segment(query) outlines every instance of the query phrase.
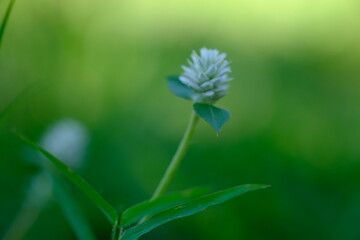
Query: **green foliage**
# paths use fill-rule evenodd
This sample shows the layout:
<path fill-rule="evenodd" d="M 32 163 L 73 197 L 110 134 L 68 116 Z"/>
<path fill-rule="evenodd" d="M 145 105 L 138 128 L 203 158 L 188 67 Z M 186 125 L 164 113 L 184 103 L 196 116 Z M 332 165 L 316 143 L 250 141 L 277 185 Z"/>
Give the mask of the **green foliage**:
<path fill-rule="evenodd" d="M 201 188 L 196 188 L 180 192 L 165 195 L 158 198 L 140 203 L 134 206 L 127 209 L 122 213 L 121 217 L 120 226 L 125 228 L 130 225 L 135 223 L 144 217 L 150 215 L 154 215 L 176 206 L 186 203 L 210 191 L 209 189 Z"/>
<path fill-rule="evenodd" d="M 73 183 L 98 206 L 114 226 L 113 235 L 113 239 L 118 238 L 124 240 L 133 240 L 170 221 L 180 218 L 186 217 L 202 211 L 211 206 L 219 204 L 250 191 L 266 188 L 269 186 L 254 184 L 243 185 L 209 194 L 206 189 L 200 188 L 171 194 L 138 204 L 125 210 L 122 214 L 120 224 L 118 221 L 118 215 L 115 209 L 108 203 L 84 180 L 59 160 L 49 153 L 28 139 L 17 133 L 18 137 L 33 149 L 39 152 L 47 158 L 63 176 Z M 79 239 L 95 239 L 92 233 L 75 202 L 66 190 L 60 180 L 54 177 L 54 186 L 55 194 L 62 207 L 64 212 L 75 231 Z"/>
<path fill-rule="evenodd" d="M 197 115 L 198 115 L 207 122 L 214 128 L 216 132 L 219 132 L 222 126 L 228 121 L 230 116 L 229 112 L 225 110 L 206 103 L 194 103 L 193 108 Z"/>
<path fill-rule="evenodd" d="M 191 100 L 193 94 L 193 90 L 188 87 L 180 81 L 178 76 L 171 76 L 173 77 L 169 77 L 165 80 L 167 80 L 167 84 L 170 91 L 175 95 L 181 98 L 188 99 L 186 100 Z"/>
<path fill-rule="evenodd" d="M 15 0 L 10 0 L 8 7 L 5 13 L 5 15 L 1 23 L 0 28 L 0 49 L 1 47 L 1 46 L 4 34 L 9 18 L 15 2 Z"/>
<path fill-rule="evenodd" d="M 197 115 L 198 115 L 207 122 L 214 128 L 216 132 L 219 132 L 222 126 L 228 121 L 230 116 L 229 112 L 225 110 L 206 103 L 194 103 L 193 108 Z M 191 100 L 193 94 L 193 90 L 188 87 L 180 81 L 178 76 L 167 77 L 167 84 L 170 91 L 175 95 L 179 97 L 184 99 Z"/>
<path fill-rule="evenodd" d="M 40 147 L 30 140 L 23 136 L 17 133 L 15 133 L 19 138 L 29 146 L 40 153 L 48 159 L 59 172 L 71 182 L 80 190 L 92 200 L 101 210 L 113 225 L 118 219 L 118 215 L 115 209 L 90 185 L 81 177 L 62 162 L 45 150 Z"/>
<path fill-rule="evenodd" d="M 1 233 L 5 232 L 21 204 L 20 199 L 34 170 L 24 160 L 32 157 L 28 151 L 19 151 L 19 143 L 9 136 L 6 127 L 17 127 L 33 136 L 39 136 L 49 122 L 63 116 L 81 119 L 91 132 L 91 148 L 86 160 L 86 174 L 98 178 L 97 186 L 110 197 L 128 203 L 143 195 L 150 183 L 155 183 L 174 148 L 183 124 L 179 118 L 186 108 L 186 102 L 181 100 L 169 107 L 169 91 L 161 91 L 165 82 L 160 79 L 168 72 L 178 73 L 179 62 L 184 63 L 191 49 L 196 49 L 204 45 L 225 50 L 232 62 L 234 80 L 223 107 L 230 110 L 235 123 L 226 125 L 221 131 L 228 131 L 221 141 L 208 139 L 207 133 L 196 135 L 193 147 L 173 186 L 188 186 L 192 182 L 222 186 L 259 180 L 276 185 L 276 190 L 251 195 L 241 199 L 241 204 L 231 204 L 219 220 L 203 214 L 187 220 L 189 229 L 183 233 L 182 224 L 177 224 L 154 235 L 156 240 L 176 239 L 175 234 L 180 233 L 186 240 L 251 239 L 329 239 L 360 239 L 360 190 L 357 185 L 360 180 L 360 107 L 360 45 L 355 43 L 360 37 L 359 0 L 313 1 L 264 1 L 264 5 L 254 1 L 211 1 L 207 4 L 201 1 L 191 1 L 191 8 L 182 1 L 105 1 L 81 1 L 34 1 L 16 1 L 8 22 L 0 52 L 0 112 L 25 86 L 37 81 L 44 81 L 49 86 L 34 97 L 28 96 L 16 104 L 6 116 L 6 125 L 0 129 L 0 211 Z M 63 223 L 57 211 L 49 224 L 48 209 L 37 220 L 37 226 L 29 234 L 28 239 L 65 240 L 68 235 L 68 228 L 60 228 Z M 106 236 L 108 228 L 103 228 L 102 218 L 91 218 L 99 236 Z M 0 24 L 10 1 L 0 0 Z M 96 217 L 94 206 L 87 215 Z M 215 223 L 210 232 L 206 230 L 210 223 Z"/>
<path fill-rule="evenodd" d="M 55 196 L 65 215 L 73 229 L 76 235 L 79 240 L 94 240 L 96 239 L 88 223 L 82 213 L 76 201 L 72 196 L 70 192 L 66 188 L 66 184 L 62 180 L 55 176 L 53 176 L 53 188 Z"/>
<path fill-rule="evenodd" d="M 133 240 L 170 221 L 180 218 L 186 217 L 202 211 L 211 206 L 219 204 L 245 193 L 251 191 L 267 188 L 268 186 L 264 185 L 252 184 L 243 185 L 231 188 L 213 193 L 197 198 L 186 203 L 180 204 L 175 206 L 152 217 L 148 220 L 135 226 L 125 230 L 119 239 L 126 240 Z"/>

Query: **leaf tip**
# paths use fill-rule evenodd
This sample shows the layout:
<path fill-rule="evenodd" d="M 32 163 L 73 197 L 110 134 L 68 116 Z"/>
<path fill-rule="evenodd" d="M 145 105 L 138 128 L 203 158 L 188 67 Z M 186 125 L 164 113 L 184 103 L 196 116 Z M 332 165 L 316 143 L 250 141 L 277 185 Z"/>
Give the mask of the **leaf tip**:
<path fill-rule="evenodd" d="M 249 186 L 250 186 L 255 190 L 260 189 L 264 189 L 272 187 L 271 185 L 261 184 L 249 184 Z"/>
<path fill-rule="evenodd" d="M 194 103 L 193 106 L 195 113 L 203 119 L 213 127 L 219 137 L 219 133 L 223 125 L 228 121 L 230 117 L 230 113 L 227 110 L 216 107 L 210 104 L 204 103 Z"/>

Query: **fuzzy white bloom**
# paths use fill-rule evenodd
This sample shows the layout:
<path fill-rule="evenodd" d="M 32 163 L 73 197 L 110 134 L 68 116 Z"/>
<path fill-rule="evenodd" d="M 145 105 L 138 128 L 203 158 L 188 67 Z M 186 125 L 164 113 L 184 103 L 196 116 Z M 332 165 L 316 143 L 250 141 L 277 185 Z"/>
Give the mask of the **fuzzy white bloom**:
<path fill-rule="evenodd" d="M 226 59 L 225 61 L 226 55 L 225 53 L 220 53 L 217 49 L 213 49 L 201 48 L 200 51 L 200 56 L 194 51 L 191 55 L 191 59 L 192 60 L 188 59 L 189 66 L 182 66 L 184 72 L 179 78 L 180 81 L 194 91 L 192 98 L 193 102 L 202 102 L 212 104 L 227 94 L 228 87 L 227 83 L 233 79 L 227 76 L 230 71 L 229 63 Z"/>
<path fill-rule="evenodd" d="M 73 168 L 79 168 L 83 165 L 83 161 L 85 153 L 85 149 L 87 145 L 88 141 L 88 133 L 85 127 L 80 123 L 74 120 L 70 119 L 62 119 L 57 122 L 46 131 L 41 140 L 40 145 L 46 150 L 62 161 L 69 166 Z"/>

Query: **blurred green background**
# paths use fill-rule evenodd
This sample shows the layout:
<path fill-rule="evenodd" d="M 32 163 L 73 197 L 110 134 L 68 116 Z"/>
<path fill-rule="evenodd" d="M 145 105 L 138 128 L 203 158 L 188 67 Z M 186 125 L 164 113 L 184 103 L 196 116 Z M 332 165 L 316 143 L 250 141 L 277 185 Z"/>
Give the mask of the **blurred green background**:
<path fill-rule="evenodd" d="M 229 94 L 217 104 L 229 110 L 232 116 L 218 137 L 207 123 L 200 122 L 191 147 L 169 189 L 174 190 L 186 189 L 195 186 L 210 186 L 217 189 L 248 183 L 263 183 L 273 185 L 271 189 L 250 193 L 191 217 L 170 223 L 146 235 L 142 239 L 198 240 L 239 239 L 308 239 L 351 240 L 360 239 L 360 94 L 360 2 L 356 0 L 273 0 L 206 0 L 125 0 L 121 1 L 67 0 L 17 0 L 0 52 L 0 110 L 4 111 L 23 90 L 26 94 L 10 108 L 0 125 L 0 238 L 8 228 L 22 204 L 31 178 L 39 169 L 26 160 L 31 151 L 10 132 L 14 128 L 37 142 L 49 125 L 61 118 L 70 117 L 81 121 L 90 131 L 91 141 L 84 168 L 79 172 L 113 205 L 126 207 L 150 197 L 178 144 L 191 111 L 191 103 L 174 96 L 168 91 L 164 80 L 166 76 L 179 74 L 191 52 L 205 46 L 226 52 L 232 63 L 233 77 Z M 28 233 L 26 239 L 77 239 L 58 206 L 49 203 Z M 99 239 L 108 239 L 111 228 L 96 207 L 74 188 L 74 195 L 79 201 Z M 0 4 L 0 17 L 4 12 L 8 1 L 2 0 Z"/>

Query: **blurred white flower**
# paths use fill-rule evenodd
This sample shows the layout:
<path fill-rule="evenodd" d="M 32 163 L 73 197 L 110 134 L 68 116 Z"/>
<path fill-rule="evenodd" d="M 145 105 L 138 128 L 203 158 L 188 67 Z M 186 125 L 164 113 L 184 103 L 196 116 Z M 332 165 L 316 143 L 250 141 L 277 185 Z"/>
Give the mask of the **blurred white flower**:
<path fill-rule="evenodd" d="M 77 121 L 70 119 L 62 119 L 55 123 L 54 125 L 50 126 L 41 139 L 40 146 L 62 161 L 69 166 L 73 168 L 80 168 L 83 164 L 86 147 L 88 143 L 88 133 L 86 129 L 82 124 Z"/>
<path fill-rule="evenodd" d="M 233 79 L 228 77 L 228 73 L 232 71 L 229 66 L 229 62 L 225 60 L 227 54 L 221 53 L 215 49 L 202 48 L 200 51 L 200 56 L 194 51 L 191 55 L 191 60 L 188 60 L 189 66 L 182 66 L 184 72 L 179 78 L 180 81 L 194 91 L 192 98 L 193 102 L 203 102 L 211 104 L 215 103 L 219 99 L 227 94 L 228 87 L 227 83 Z"/>

